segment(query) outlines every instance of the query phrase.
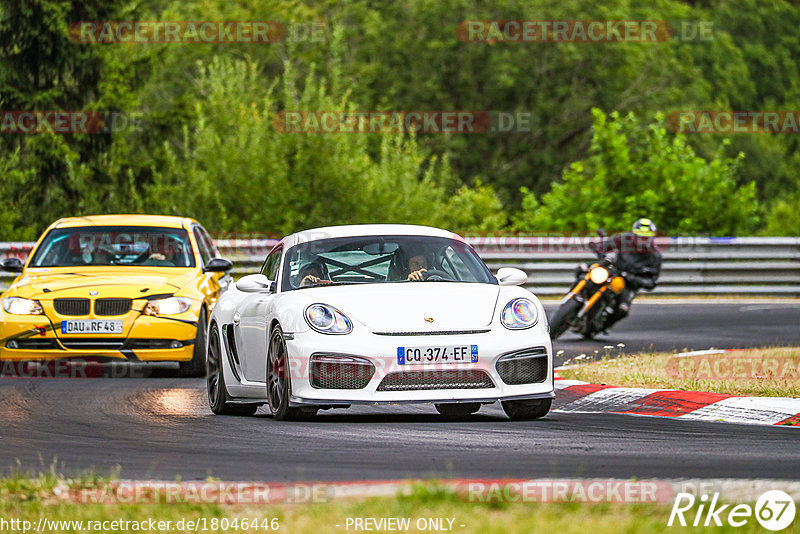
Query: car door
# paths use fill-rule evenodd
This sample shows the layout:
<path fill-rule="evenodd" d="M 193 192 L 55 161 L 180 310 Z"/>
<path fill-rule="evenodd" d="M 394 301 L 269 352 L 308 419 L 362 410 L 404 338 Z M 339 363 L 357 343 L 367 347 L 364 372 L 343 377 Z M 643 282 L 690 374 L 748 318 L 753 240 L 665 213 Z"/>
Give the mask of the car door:
<path fill-rule="evenodd" d="M 251 382 L 266 382 L 266 361 L 268 334 L 267 329 L 267 322 L 268 308 L 272 300 L 276 297 L 275 293 L 251 293 L 242 301 L 239 308 L 240 320 L 237 330 L 237 337 L 241 342 L 242 367 L 245 378 Z M 277 282 L 278 274 L 282 251 L 282 247 L 278 247 L 269 254 L 260 272 L 273 282 Z"/>

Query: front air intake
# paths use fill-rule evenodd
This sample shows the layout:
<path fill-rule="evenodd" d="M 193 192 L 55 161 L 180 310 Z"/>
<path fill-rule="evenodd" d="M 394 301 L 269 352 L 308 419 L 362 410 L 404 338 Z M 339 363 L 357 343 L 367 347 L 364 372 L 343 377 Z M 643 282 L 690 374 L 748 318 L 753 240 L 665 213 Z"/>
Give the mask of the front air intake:
<path fill-rule="evenodd" d="M 312 387 L 320 389 L 345 389 L 352 390 L 365 388 L 368 384 L 375 372 L 375 366 L 368 360 L 355 356 L 332 354 L 313 354 L 310 361 L 310 382 Z"/>
<path fill-rule="evenodd" d="M 431 390 L 474 389 L 484 389 L 496 387 L 487 373 L 481 370 L 471 369 L 454 369 L 450 370 L 433 370 L 394 372 L 387 374 L 377 389 L 379 391 L 408 391 Z"/>
<path fill-rule="evenodd" d="M 548 356 L 545 347 L 537 347 L 505 355 L 498 359 L 496 369 L 503 382 L 509 385 L 516 385 L 538 383 L 543 382 L 547 379 L 548 373 Z"/>

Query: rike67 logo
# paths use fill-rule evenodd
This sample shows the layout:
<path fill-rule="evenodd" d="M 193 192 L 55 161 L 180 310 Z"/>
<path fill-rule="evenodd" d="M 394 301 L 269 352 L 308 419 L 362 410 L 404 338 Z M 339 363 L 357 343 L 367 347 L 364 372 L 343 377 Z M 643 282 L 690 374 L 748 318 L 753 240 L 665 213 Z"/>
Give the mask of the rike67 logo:
<path fill-rule="evenodd" d="M 773 531 L 783 530 L 792 524 L 796 514 L 795 504 L 791 496 L 781 490 L 770 490 L 761 495 L 756 502 L 754 507 L 748 504 L 741 504 L 735 505 L 719 503 L 719 493 L 715 493 L 709 498 L 709 494 L 703 494 L 697 499 L 693 494 L 680 492 L 676 496 L 667 526 L 672 527 L 676 520 L 682 526 L 722 526 L 726 523 L 731 526 L 738 527 L 744 526 L 754 517 L 763 528 Z"/>

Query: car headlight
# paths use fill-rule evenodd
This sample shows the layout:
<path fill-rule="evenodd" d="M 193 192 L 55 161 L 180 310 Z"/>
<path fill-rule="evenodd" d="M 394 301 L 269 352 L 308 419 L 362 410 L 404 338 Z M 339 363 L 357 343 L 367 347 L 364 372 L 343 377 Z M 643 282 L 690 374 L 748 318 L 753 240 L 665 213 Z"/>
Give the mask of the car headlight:
<path fill-rule="evenodd" d="M 590 274 L 590 280 L 594 283 L 598 285 L 603 284 L 607 280 L 609 276 L 609 272 L 606 268 L 597 266 L 591 269 Z"/>
<path fill-rule="evenodd" d="M 352 329 L 352 323 L 345 315 L 331 306 L 323 304 L 314 304 L 305 309 L 305 318 L 310 327 L 318 332 L 326 334 L 348 334 Z"/>
<path fill-rule="evenodd" d="M 167 315 L 176 315 L 184 313 L 190 309 L 192 303 L 191 299 L 183 297 L 167 297 L 169 298 L 149 301 L 146 305 L 143 311 L 144 315 L 156 316 Z"/>
<path fill-rule="evenodd" d="M 524 298 L 518 298 L 509 302 L 505 307 L 501 315 L 501 322 L 506 328 L 513 329 L 524 329 L 532 327 L 538 322 L 539 316 L 538 308 L 531 300 Z"/>
<path fill-rule="evenodd" d="M 5 312 L 10 314 L 19 315 L 43 315 L 44 313 L 43 309 L 39 301 L 16 297 L 9 297 L 3 299 L 2 305 Z"/>

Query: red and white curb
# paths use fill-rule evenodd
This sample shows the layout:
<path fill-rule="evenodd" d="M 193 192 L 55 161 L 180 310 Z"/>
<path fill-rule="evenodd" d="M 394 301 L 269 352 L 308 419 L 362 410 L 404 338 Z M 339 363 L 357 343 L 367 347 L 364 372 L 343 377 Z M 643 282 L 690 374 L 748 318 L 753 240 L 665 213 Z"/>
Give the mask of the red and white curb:
<path fill-rule="evenodd" d="M 614 413 L 634 415 L 670 417 L 681 419 L 767 425 L 794 426 L 800 428 L 800 398 L 776 397 L 752 397 L 703 392 L 623 387 L 595 384 L 558 378 L 558 368 L 555 379 L 556 397 L 553 409 L 562 412 L 599 413 Z M 711 351 L 698 351 L 690 354 L 708 353 Z"/>

